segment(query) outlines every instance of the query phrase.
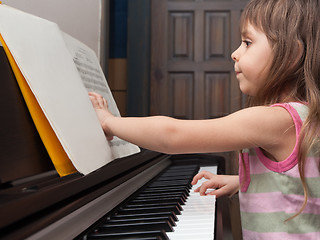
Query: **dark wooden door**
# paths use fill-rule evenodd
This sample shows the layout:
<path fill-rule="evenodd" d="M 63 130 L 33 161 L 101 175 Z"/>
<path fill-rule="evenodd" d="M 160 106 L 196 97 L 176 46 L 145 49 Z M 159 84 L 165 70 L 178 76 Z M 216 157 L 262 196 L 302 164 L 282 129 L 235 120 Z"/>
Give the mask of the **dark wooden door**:
<path fill-rule="evenodd" d="M 150 110 L 151 115 L 161 114 L 183 119 L 203 119 L 223 116 L 242 107 L 243 98 L 241 94 L 234 73 L 234 66 L 230 56 L 233 50 L 237 48 L 240 42 L 239 25 L 240 14 L 247 1 L 243 0 L 152 0 L 151 7 L 151 57 Z"/>

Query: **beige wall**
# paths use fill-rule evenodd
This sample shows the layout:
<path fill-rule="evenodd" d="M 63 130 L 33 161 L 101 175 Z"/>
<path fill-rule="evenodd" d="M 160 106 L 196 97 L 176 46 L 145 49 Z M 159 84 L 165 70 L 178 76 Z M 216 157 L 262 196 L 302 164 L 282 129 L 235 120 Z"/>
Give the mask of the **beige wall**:
<path fill-rule="evenodd" d="M 3 4 L 10 6 L 57 23 L 61 29 L 63 31 L 80 40 L 94 50 L 100 60 L 101 65 L 103 69 L 107 68 L 108 63 L 108 12 L 109 0 L 1 0 Z M 109 74 L 106 76 L 121 114 L 125 116 L 126 100 L 126 61 L 122 59 L 118 61 L 111 61 L 111 66 L 108 67 Z"/>
<path fill-rule="evenodd" d="M 57 23 L 61 29 L 63 31 L 78 39 L 83 42 L 95 51 L 98 57 L 100 58 L 100 52 L 101 46 L 100 42 L 101 34 L 101 0 L 1 0 L 3 4 L 19 9 L 23 11 Z"/>

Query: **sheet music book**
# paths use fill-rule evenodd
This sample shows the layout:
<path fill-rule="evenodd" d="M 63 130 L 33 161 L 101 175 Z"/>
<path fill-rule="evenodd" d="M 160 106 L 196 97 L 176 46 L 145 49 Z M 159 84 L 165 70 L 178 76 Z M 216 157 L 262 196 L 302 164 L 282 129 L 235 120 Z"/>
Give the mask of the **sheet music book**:
<path fill-rule="evenodd" d="M 106 79 L 100 65 L 98 60 L 94 51 L 78 40 L 65 33 L 62 33 L 65 41 L 67 45 L 69 51 L 72 56 L 84 85 L 88 92 L 91 91 L 96 92 L 103 96 L 108 101 L 108 105 L 110 112 L 114 115 L 119 117 L 121 116 L 111 92 Z M 113 156 L 113 158 L 118 158 L 126 156 L 140 151 L 138 147 L 123 140 L 117 137 L 114 137 L 110 144 Z"/>
<path fill-rule="evenodd" d="M 36 121 L 42 113 L 54 133 L 68 158 L 78 172 L 87 174 L 103 166 L 114 159 L 139 152 L 139 148 L 118 138 L 110 142 L 107 141 L 88 96 L 88 91 L 95 91 L 103 95 L 107 100 L 113 114 L 120 115 L 96 56 L 92 50 L 81 42 L 62 32 L 56 24 L 41 18 L 23 12 L 0 3 L 0 33 L 9 58 L 17 79 L 25 83 L 26 92 L 34 98 L 34 102 L 26 100 L 29 110 L 38 105 L 40 110 L 31 115 L 41 137 L 41 131 L 37 125 Z M 61 160 L 61 156 L 48 152 L 53 162 Z M 57 169 L 61 176 L 67 173 Z M 48 150 L 48 144 L 44 143 L 47 138 L 42 141 Z M 46 128 L 42 133 L 47 134 Z"/>

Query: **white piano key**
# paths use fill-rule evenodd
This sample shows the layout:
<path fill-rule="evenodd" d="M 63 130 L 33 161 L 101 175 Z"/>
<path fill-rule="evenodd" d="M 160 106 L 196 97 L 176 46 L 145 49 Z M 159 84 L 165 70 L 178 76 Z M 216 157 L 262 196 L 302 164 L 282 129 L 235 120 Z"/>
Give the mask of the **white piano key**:
<path fill-rule="evenodd" d="M 216 199 L 214 195 L 201 196 L 196 192 L 193 191 L 204 182 L 207 180 L 205 179 L 200 179 L 196 185 L 194 185 L 190 191 L 190 194 L 184 206 L 182 206 L 183 210 L 179 216 L 178 214 L 178 222 L 177 222 L 173 232 L 167 232 L 168 237 L 172 240 L 184 240 L 188 239 L 207 240 L 215 238 L 214 237 L 215 206 Z M 210 166 L 208 167 L 201 167 L 199 172 L 204 170 L 212 172 L 216 174 L 217 172 L 217 166 Z"/>

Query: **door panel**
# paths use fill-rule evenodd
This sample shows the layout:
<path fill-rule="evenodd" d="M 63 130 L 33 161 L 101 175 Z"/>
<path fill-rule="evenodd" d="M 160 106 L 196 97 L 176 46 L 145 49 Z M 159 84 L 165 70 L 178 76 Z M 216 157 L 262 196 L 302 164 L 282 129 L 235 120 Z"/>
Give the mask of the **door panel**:
<path fill-rule="evenodd" d="M 193 14 L 190 12 L 169 12 L 169 24 L 168 28 L 169 32 L 168 56 L 169 60 L 173 61 L 184 60 L 192 60 L 193 58 L 193 19 Z"/>
<path fill-rule="evenodd" d="M 233 73 L 233 62 L 230 57 L 232 50 L 236 49 L 240 41 L 238 26 L 241 12 L 247 1 L 235 0 L 224 1 L 220 0 L 152 0 L 151 7 L 151 71 L 150 94 L 150 115 L 160 114 L 185 119 L 201 119 L 221 117 L 242 107 L 243 103 L 237 80 Z"/>
<path fill-rule="evenodd" d="M 192 119 L 193 115 L 193 98 L 194 92 L 193 94 L 194 77 L 192 73 L 169 73 L 169 100 L 169 107 L 171 108 L 169 112 L 176 117 L 182 119 Z"/>

